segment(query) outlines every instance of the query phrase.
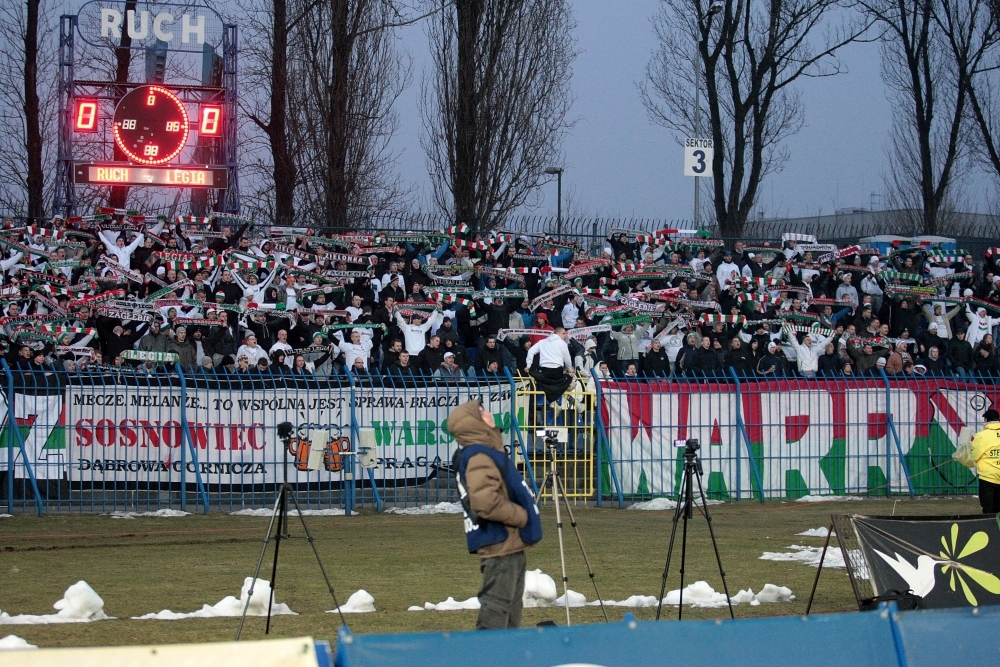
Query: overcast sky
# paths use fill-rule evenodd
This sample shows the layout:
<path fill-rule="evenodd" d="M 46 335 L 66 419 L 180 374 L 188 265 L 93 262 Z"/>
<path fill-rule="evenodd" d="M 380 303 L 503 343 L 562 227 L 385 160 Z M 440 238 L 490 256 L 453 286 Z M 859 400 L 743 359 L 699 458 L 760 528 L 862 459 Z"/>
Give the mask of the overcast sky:
<path fill-rule="evenodd" d="M 564 209 L 589 215 L 668 219 L 691 219 L 693 202 L 693 179 L 682 176 L 682 150 L 671 132 L 650 122 L 636 89 L 656 44 L 650 22 L 659 0 L 571 0 L 578 24 L 575 35 L 580 54 L 575 62 L 572 86 L 576 99 L 570 115 L 579 120 L 565 141 Z M 786 142 L 792 156 L 782 172 L 764 181 L 758 206 L 766 217 L 817 215 L 845 207 L 871 207 L 873 193 L 881 194 L 887 165 L 885 144 L 892 117 L 881 79 L 878 44 L 853 44 L 839 53 L 849 72 L 832 78 L 799 80 L 805 107 L 805 127 Z M 420 145 L 421 123 L 417 107 L 421 78 L 430 64 L 425 25 L 418 24 L 400 29 L 403 44 L 413 59 L 413 83 L 399 101 L 400 130 L 393 141 L 403 179 L 417 187 L 419 206 L 432 210 L 425 155 Z M 995 187 L 981 177 L 970 185 L 971 201 L 965 208 L 981 209 Z M 544 198 L 536 214 L 555 214 L 556 187 L 554 182 L 541 188 Z M 83 0 L 61 0 L 62 10 L 76 11 Z"/>
<path fill-rule="evenodd" d="M 658 0 L 628 0 L 620 3 L 603 0 L 576 0 L 572 3 L 578 23 L 576 35 L 581 53 L 575 63 L 572 85 L 576 100 L 571 114 L 580 119 L 565 142 L 564 207 L 568 190 L 573 189 L 578 207 L 588 214 L 667 219 L 692 218 L 693 179 L 682 176 L 682 151 L 669 131 L 649 121 L 636 89 L 656 43 L 649 21 L 656 11 Z M 881 193 L 885 158 L 884 141 L 891 123 L 890 108 L 880 76 L 878 45 L 857 43 L 844 50 L 841 57 L 850 69 L 846 75 L 802 82 L 806 126 L 786 143 L 792 155 L 783 172 L 763 183 L 760 204 L 766 215 L 807 215 L 847 207 L 870 207 L 872 192 Z M 414 82 L 399 104 L 401 127 L 395 143 L 401 152 L 399 169 L 405 179 L 428 191 L 426 163 L 419 142 L 421 128 L 417 105 L 421 73 L 428 65 L 428 46 L 423 27 L 403 30 L 403 39 L 414 59 Z M 555 212 L 556 186 L 543 187 L 546 198 L 539 213 Z"/>

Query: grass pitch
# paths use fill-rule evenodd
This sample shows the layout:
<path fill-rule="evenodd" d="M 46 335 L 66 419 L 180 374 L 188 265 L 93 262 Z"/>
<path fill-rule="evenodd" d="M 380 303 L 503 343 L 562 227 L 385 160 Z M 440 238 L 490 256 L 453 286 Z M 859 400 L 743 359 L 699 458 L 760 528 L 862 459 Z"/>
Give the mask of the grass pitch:
<path fill-rule="evenodd" d="M 189 613 L 239 591 L 244 578 L 252 574 L 268 519 L 222 515 L 114 520 L 102 515 L 64 515 L 22 516 L 0 520 L 0 609 L 12 615 L 54 613 L 50 605 L 74 582 L 85 579 L 105 600 L 105 612 L 120 619 L 86 624 L 0 626 L 0 635 L 16 634 L 41 647 L 224 641 L 234 638 L 238 618 L 171 621 L 138 621 L 128 618 L 165 609 Z M 346 616 L 354 633 L 375 633 L 473 629 L 477 612 L 407 612 L 408 606 L 475 596 L 480 580 L 477 558 L 466 553 L 460 515 L 405 516 L 366 513 L 351 517 L 306 517 L 341 603 L 361 587 L 374 595 L 377 612 Z M 979 514 L 975 498 L 805 503 L 773 501 L 729 503 L 710 507 L 731 594 L 749 587 L 758 592 L 766 582 L 791 588 L 797 598 L 793 602 L 734 607 L 738 617 L 799 614 L 804 611 L 816 569 L 801 564 L 758 560 L 764 551 L 782 551 L 792 544 L 822 546 L 823 539 L 795 536 L 803 530 L 828 525 L 831 513 L 918 515 Z M 635 594 L 658 595 L 673 513 L 578 507 L 575 514 L 604 599 L 620 600 Z M 309 636 L 335 640 L 339 617 L 323 612 L 334 607 L 306 540 L 282 541 L 275 600 L 286 603 L 301 615 L 274 618 L 271 637 Z M 723 589 L 705 522 L 698 514 L 690 525 L 686 584 L 703 578 L 719 592 Z M 855 611 L 856 607 L 845 570 L 826 569 L 821 577 L 813 612 Z M 559 561 L 554 512 L 551 505 L 543 507 L 545 539 L 528 553 L 528 569 L 540 568 L 559 582 Z M 564 530 L 570 588 L 596 599 L 569 523 Z M 563 608 L 525 609 L 524 626 L 547 620 L 565 624 Z M 599 607 L 571 610 L 573 624 L 604 622 Z M 629 611 L 640 619 L 653 619 L 656 609 L 607 608 L 613 622 Z M 264 618 L 249 618 L 242 634 L 247 639 L 264 637 Z M 725 618 L 727 609 L 685 609 L 685 618 Z M 667 590 L 679 588 L 679 549 L 672 564 Z M 270 579 L 270 548 L 261 577 Z M 301 526 L 292 521 L 292 535 L 302 537 Z M 676 619 L 676 608 L 664 607 L 667 618 Z"/>

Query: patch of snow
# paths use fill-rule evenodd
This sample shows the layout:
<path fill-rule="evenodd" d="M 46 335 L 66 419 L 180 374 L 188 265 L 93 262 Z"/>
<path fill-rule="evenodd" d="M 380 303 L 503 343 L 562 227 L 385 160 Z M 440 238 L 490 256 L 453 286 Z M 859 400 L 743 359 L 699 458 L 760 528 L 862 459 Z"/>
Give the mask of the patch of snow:
<path fill-rule="evenodd" d="M 338 508 L 330 508 L 328 509 L 306 509 L 301 511 L 301 516 L 345 516 L 345 510 Z M 273 507 L 271 508 L 247 509 L 231 512 L 230 516 L 271 517 L 273 514 Z"/>
<path fill-rule="evenodd" d="M 407 611 L 413 612 L 417 612 L 424 611 L 424 607 L 415 605 L 413 606 L 408 607 Z"/>
<path fill-rule="evenodd" d="M 796 502 L 812 503 L 821 502 L 833 502 L 856 501 L 864 500 L 864 498 L 857 496 L 831 496 L 811 495 L 807 495 L 796 499 Z"/>
<path fill-rule="evenodd" d="M 12 514 L 2 513 L 0 513 L 0 519 L 7 518 L 12 518 L 13 516 Z"/>
<path fill-rule="evenodd" d="M 35 649 L 39 648 L 37 646 L 29 643 L 22 638 L 15 635 L 8 635 L 0 639 L 0 650 L 14 650 Z"/>
<path fill-rule="evenodd" d="M 443 502 L 432 505 L 424 505 L 417 507 L 409 507 L 405 508 L 397 507 L 389 507 L 384 510 L 387 514 L 410 515 L 452 514 L 457 514 L 462 513 L 463 509 L 460 503 L 454 503 Z"/>
<path fill-rule="evenodd" d="M 232 596 L 227 596 L 213 606 L 205 605 L 198 611 L 187 613 L 175 612 L 168 610 L 163 610 L 157 613 L 151 613 L 132 618 L 136 620 L 177 620 L 193 618 L 241 617 L 249 595 L 252 577 L 246 577 L 242 586 L 239 600 Z M 266 616 L 268 604 L 271 593 L 270 581 L 257 579 L 247 612 L 247 616 Z M 271 608 L 271 615 L 299 615 L 283 603 L 273 602 Z"/>
<path fill-rule="evenodd" d="M 675 510 L 677 505 L 676 501 L 666 498 L 657 498 L 652 500 L 632 504 L 626 509 L 633 510 L 648 510 L 652 511 L 661 510 Z M 707 499 L 707 505 L 713 505 L 724 504 L 724 501 L 720 500 Z M 700 498 L 696 498 L 694 503 L 700 507 L 701 503 Z"/>
<path fill-rule="evenodd" d="M 777 586 L 767 583 L 761 591 L 757 593 L 754 599 L 759 603 L 763 602 L 767 603 L 788 602 L 795 599 L 795 596 L 789 588 Z"/>
<path fill-rule="evenodd" d="M 758 559 L 784 562 L 799 562 L 814 567 L 819 567 L 822 548 L 818 547 L 798 545 L 791 545 L 787 547 L 793 551 L 785 552 L 766 552 Z M 824 567 L 835 568 L 846 568 L 842 552 L 839 548 L 828 548 L 823 564 Z"/>
<path fill-rule="evenodd" d="M 143 512 L 127 512 L 117 511 L 110 514 L 110 518 L 115 519 L 121 519 L 130 520 L 139 517 L 177 518 L 190 515 L 190 513 L 184 511 L 169 509 L 160 509 L 162 510 Z"/>
<path fill-rule="evenodd" d="M 449 597 L 444 601 L 436 604 L 427 602 L 423 605 L 423 610 L 434 611 L 449 611 L 472 610 L 476 610 L 480 609 L 480 604 L 477 597 L 472 597 L 462 601 L 456 601 L 453 597 Z M 410 611 L 415 610 L 411 606 Z"/>
<path fill-rule="evenodd" d="M 748 603 L 752 606 L 758 606 L 762 603 L 781 602 L 788 602 L 796 598 L 790 589 L 767 583 L 759 593 L 754 594 L 752 589 L 742 590 L 730 597 L 730 603 L 735 604 Z M 712 608 L 727 606 L 726 594 L 715 591 L 706 581 L 698 581 L 684 588 L 683 602 L 693 607 Z M 670 591 L 663 600 L 664 605 L 678 606 L 681 600 L 680 589 Z"/>
<path fill-rule="evenodd" d="M 830 532 L 831 537 L 836 536 L 836 532 L 831 532 L 828 527 L 821 527 L 807 530 L 796 534 L 798 536 L 804 536 L 825 538 Z"/>
<path fill-rule="evenodd" d="M 657 606 L 657 598 L 654 596 L 635 595 L 621 601 L 605 600 L 604 603 L 607 606 L 636 608 L 653 607 Z M 599 606 L 600 602 L 596 600 L 587 602 L 587 606 Z"/>
<path fill-rule="evenodd" d="M 731 600 L 733 604 L 748 603 L 752 604 L 755 600 L 755 596 L 752 589 L 740 590 L 736 595 L 731 596 Z"/>
<path fill-rule="evenodd" d="M 684 588 L 683 603 L 695 607 L 712 608 L 716 607 L 727 606 L 726 596 L 722 593 L 717 593 L 706 581 L 697 581 Z M 680 589 L 669 591 L 663 600 L 663 604 L 677 606 L 681 603 Z"/>
<path fill-rule="evenodd" d="M 42 615 L 20 615 L 12 616 L 0 611 L 0 625 L 50 624 L 67 623 L 82 623 L 110 619 L 103 610 L 104 600 L 84 581 L 80 581 L 66 589 L 63 598 L 52 605 L 59 613 Z"/>
<path fill-rule="evenodd" d="M 522 596 L 523 606 L 527 608 L 543 607 L 548 606 L 557 598 L 558 594 L 556 585 L 552 577 L 544 573 L 539 569 L 525 572 L 525 582 L 524 591 Z"/>
<path fill-rule="evenodd" d="M 548 606 L 563 607 L 566 605 L 566 599 L 568 595 L 569 607 L 573 608 L 586 606 L 588 604 L 586 596 L 571 589 L 569 589 L 566 595 L 559 597 Z"/>
<path fill-rule="evenodd" d="M 375 598 L 365 590 L 362 589 L 357 591 L 349 597 L 345 604 L 340 607 L 339 611 L 343 613 L 368 613 L 377 611 L 374 604 Z M 329 610 L 325 613 L 337 613 L 338 609 Z"/>

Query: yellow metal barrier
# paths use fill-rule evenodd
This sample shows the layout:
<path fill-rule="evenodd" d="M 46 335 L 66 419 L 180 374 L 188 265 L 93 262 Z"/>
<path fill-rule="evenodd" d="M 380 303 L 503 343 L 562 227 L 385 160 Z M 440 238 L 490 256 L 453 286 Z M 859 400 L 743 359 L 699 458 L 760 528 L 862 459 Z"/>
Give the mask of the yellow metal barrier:
<path fill-rule="evenodd" d="M 553 461 L 570 499 L 575 502 L 585 501 L 595 496 L 595 417 L 596 395 L 591 377 L 576 375 L 573 383 L 560 400 L 560 407 L 553 408 L 546 404 L 544 393 L 530 376 L 520 373 L 515 377 L 516 389 L 514 398 L 517 419 L 537 485 L 541 485 L 553 464 L 545 450 L 544 437 L 536 434 L 543 430 L 560 429 L 560 437 Z M 542 493 L 542 499 L 551 499 L 551 484 Z M 521 452 L 514 448 L 514 461 L 518 462 Z"/>

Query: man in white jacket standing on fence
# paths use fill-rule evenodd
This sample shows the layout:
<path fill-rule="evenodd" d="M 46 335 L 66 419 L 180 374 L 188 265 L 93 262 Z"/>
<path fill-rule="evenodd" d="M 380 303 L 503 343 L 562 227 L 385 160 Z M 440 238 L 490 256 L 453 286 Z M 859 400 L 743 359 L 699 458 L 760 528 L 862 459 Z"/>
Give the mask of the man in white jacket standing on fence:
<path fill-rule="evenodd" d="M 827 344 L 831 341 L 833 337 L 820 337 L 815 342 L 811 334 L 807 334 L 802 343 L 798 342 L 794 329 L 786 326 L 784 330 L 790 345 L 796 351 L 798 372 L 805 377 L 815 377 L 818 369 L 818 359 L 823 353 Z"/>

